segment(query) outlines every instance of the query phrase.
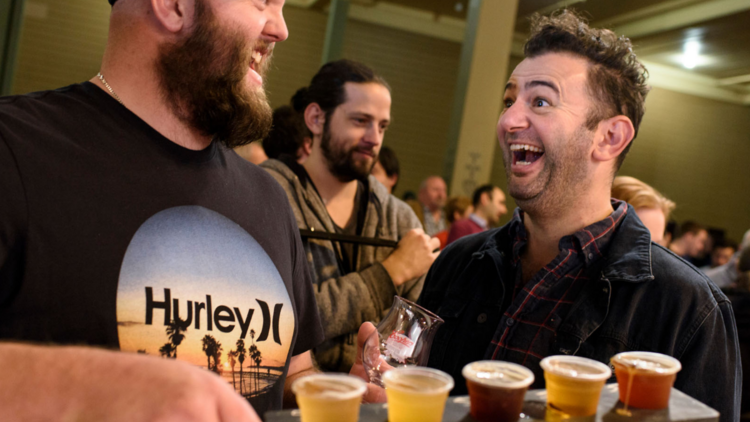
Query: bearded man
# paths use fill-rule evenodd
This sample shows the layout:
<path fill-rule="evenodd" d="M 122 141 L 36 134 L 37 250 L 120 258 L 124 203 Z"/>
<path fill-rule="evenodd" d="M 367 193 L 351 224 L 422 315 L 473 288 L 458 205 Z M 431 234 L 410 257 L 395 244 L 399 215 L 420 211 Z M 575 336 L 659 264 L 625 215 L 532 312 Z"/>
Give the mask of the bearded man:
<path fill-rule="evenodd" d="M 720 411 L 722 422 L 739 420 L 741 373 L 736 327 L 730 301 L 705 276 L 670 251 L 651 241 L 650 233 L 627 203 L 609 199 L 613 180 L 642 121 L 646 93 L 645 69 L 633 52 L 630 41 L 607 30 L 594 29 L 569 10 L 546 17 L 537 17 L 532 23 L 532 34 L 525 46 L 525 59 L 515 68 L 506 85 L 503 110 L 496 127 L 510 194 L 520 207 L 506 226 L 459 239 L 444 250 L 429 272 L 419 302 L 445 320 L 434 339 L 428 365 L 449 372 L 457 382 L 452 394 L 467 394 L 461 368 L 469 362 L 486 359 L 509 361 L 527 366 L 536 375 L 532 388 L 543 388 L 545 381 L 539 362 L 546 356 L 563 354 L 587 357 L 607 364 L 616 353 L 637 350 L 671 355 L 683 363 L 674 387 Z M 361 342 L 375 327 L 363 325 Z M 351 372 L 363 375 L 360 364 Z"/>
<path fill-rule="evenodd" d="M 266 172 L 240 158 L 230 149 L 265 136 L 272 116 L 262 85 L 274 45 L 289 35 L 282 14 L 283 1 L 165 0 L 112 0 L 109 40 L 99 74 L 89 81 L 56 90 L 0 99 L 0 322 L 0 405 L 5 420 L 189 421 L 260 421 L 256 414 L 294 402 L 290 381 L 312 371 L 311 349 L 322 341 L 322 330 L 299 234 L 284 192 Z"/>
<path fill-rule="evenodd" d="M 309 86 L 295 94 L 295 110 L 304 110 L 305 123 L 313 135 L 311 154 L 301 166 L 291 157 L 265 161 L 262 165 L 283 187 L 293 208 L 299 229 L 353 236 L 350 241 L 310 238 L 303 241 L 314 279 L 316 295 L 326 339 L 315 351 L 316 360 L 325 371 L 350 371 L 355 359 L 357 329 L 365 321 L 379 321 L 397 294 L 412 300 L 418 299 L 425 274 L 436 257 L 439 241 L 424 234 L 418 219 L 409 206 L 390 194 L 370 173 L 377 160 L 390 119 L 391 96 L 388 84 L 365 65 L 347 59 L 325 64 L 313 78 Z M 382 241 L 391 241 L 395 248 Z"/>

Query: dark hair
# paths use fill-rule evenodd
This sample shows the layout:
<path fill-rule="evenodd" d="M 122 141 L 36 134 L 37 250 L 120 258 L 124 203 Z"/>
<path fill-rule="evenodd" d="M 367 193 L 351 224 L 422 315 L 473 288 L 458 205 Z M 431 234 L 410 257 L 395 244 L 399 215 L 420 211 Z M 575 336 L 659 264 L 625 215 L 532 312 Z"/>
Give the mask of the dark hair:
<path fill-rule="evenodd" d="M 301 116 L 289 106 L 282 106 L 273 111 L 273 120 L 272 127 L 268 135 L 264 138 L 262 143 L 264 151 L 269 158 L 277 159 L 283 154 L 289 155 L 297 159 L 299 150 L 304 143 L 305 136 L 309 136 L 309 132 Z"/>
<path fill-rule="evenodd" d="M 721 237 L 718 241 L 714 242 L 713 246 L 714 250 L 721 248 L 730 248 L 737 252 L 738 248 L 738 243 L 735 241 L 731 239 L 725 237 Z"/>
<path fill-rule="evenodd" d="M 377 83 L 385 87 L 390 91 L 390 87 L 385 80 L 364 64 L 350 60 L 344 59 L 324 64 L 312 79 L 310 85 L 297 91 L 292 99 L 293 108 L 302 114 L 309 104 L 314 103 L 318 104 L 325 114 L 327 126 L 330 114 L 340 105 L 346 101 L 345 83 L 349 82 L 360 83 Z"/>
<path fill-rule="evenodd" d="M 386 146 L 382 146 L 379 153 L 378 158 L 378 162 L 380 163 L 388 177 L 400 176 L 400 167 L 399 162 L 395 153 L 392 149 Z M 398 179 L 397 177 L 396 182 L 392 188 L 394 192 L 398 183 Z"/>
<path fill-rule="evenodd" d="M 474 190 L 472 197 L 472 203 L 475 208 L 480 204 L 481 200 L 481 196 L 486 193 L 491 199 L 494 191 L 497 187 L 491 184 L 487 184 L 480 186 Z"/>
<path fill-rule="evenodd" d="M 570 53 L 587 59 L 592 65 L 588 72 L 588 88 L 594 102 L 599 104 L 589 111 L 586 124 L 589 130 L 594 130 L 600 121 L 619 115 L 625 115 L 630 119 L 634 127 L 636 136 L 645 111 L 644 106 L 645 98 L 650 89 L 646 84 L 647 70 L 637 59 L 630 40 L 624 36 L 619 37 L 611 30 L 590 28 L 584 19 L 573 11 L 565 9 L 547 17 L 536 14 L 532 16 L 531 35 L 524 47 L 524 56 L 530 58 L 550 53 Z M 615 170 L 619 169 L 632 144 L 632 141 L 618 157 Z"/>
<path fill-rule="evenodd" d="M 700 232 L 706 230 L 706 229 L 703 225 L 692 220 L 688 220 L 680 224 L 677 238 L 680 238 L 689 233 L 696 235 Z"/>

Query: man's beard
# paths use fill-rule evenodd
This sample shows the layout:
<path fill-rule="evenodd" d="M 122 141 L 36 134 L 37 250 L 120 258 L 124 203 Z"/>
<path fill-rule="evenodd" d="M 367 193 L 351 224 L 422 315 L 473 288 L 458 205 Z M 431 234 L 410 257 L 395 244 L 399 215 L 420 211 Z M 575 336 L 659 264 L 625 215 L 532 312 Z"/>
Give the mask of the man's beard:
<path fill-rule="evenodd" d="M 195 25 L 191 33 L 179 43 L 160 45 L 160 55 L 157 67 L 162 92 L 173 113 L 183 122 L 204 135 L 214 137 L 231 149 L 265 137 L 270 129 L 272 121 L 272 111 L 263 89 L 250 89 L 245 82 L 254 48 L 267 51 L 262 60 L 262 66 L 256 66 L 256 70 L 261 76 L 265 75 L 271 60 L 271 45 L 259 39 L 252 47 L 239 32 L 224 28 L 217 23 L 208 5 L 204 4 L 204 0 L 196 0 L 195 5 Z"/>
<path fill-rule="evenodd" d="M 587 166 L 587 159 L 592 133 L 582 126 L 573 133 L 567 142 L 556 142 L 556 148 L 546 148 L 543 156 L 538 159 L 544 160 L 544 166 L 535 179 L 523 186 L 516 182 L 511 170 L 512 156 L 511 151 L 504 152 L 503 157 L 509 189 L 509 193 L 524 212 L 534 214 L 547 214 L 556 212 L 562 208 L 569 207 L 580 195 L 585 194 L 590 183 Z M 537 139 L 531 144 L 542 145 L 541 139 Z M 510 134 L 506 139 L 506 143 L 514 137 Z"/>
<path fill-rule="evenodd" d="M 365 151 L 365 148 L 361 148 L 356 146 L 348 150 L 334 145 L 328 125 L 326 121 L 323 135 L 321 141 L 321 150 L 327 162 L 329 171 L 342 183 L 346 183 L 355 180 L 366 180 L 377 160 L 377 155 L 369 162 L 355 159 L 354 153 L 358 151 Z M 374 152 L 374 149 L 369 151 Z"/>

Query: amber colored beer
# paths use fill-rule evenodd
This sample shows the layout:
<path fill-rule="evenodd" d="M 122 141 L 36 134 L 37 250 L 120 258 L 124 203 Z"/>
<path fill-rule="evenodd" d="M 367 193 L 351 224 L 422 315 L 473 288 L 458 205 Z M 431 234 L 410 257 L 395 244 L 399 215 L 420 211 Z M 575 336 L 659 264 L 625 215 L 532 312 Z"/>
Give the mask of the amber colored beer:
<path fill-rule="evenodd" d="M 399 367 L 386 372 L 383 375 L 388 403 L 388 422 L 441 422 L 448 394 L 455 384 L 450 375 L 436 369 L 420 367 Z"/>
<path fill-rule="evenodd" d="M 354 376 L 334 374 L 317 374 L 304 377 L 297 380 L 292 384 L 292 390 L 296 396 L 300 410 L 302 422 L 328 422 L 332 421 L 343 422 L 357 422 L 362 397 L 366 390 L 365 382 Z"/>
<path fill-rule="evenodd" d="M 602 389 L 606 381 L 611 375 L 611 369 L 606 365 L 590 359 L 573 356 L 551 356 L 542 360 L 540 364 L 543 369 L 546 383 L 548 406 L 567 415 L 576 417 L 591 416 L 596 414 Z"/>
<path fill-rule="evenodd" d="M 668 407 L 671 390 L 676 378 L 676 374 L 682 368 L 679 361 L 669 356 L 661 354 L 648 352 L 624 352 L 613 357 L 611 361 L 615 369 L 615 373 L 618 381 L 620 401 L 626 405 L 625 412 L 628 406 L 644 409 L 663 409 Z"/>
<path fill-rule="evenodd" d="M 466 380 L 470 398 L 470 415 L 476 420 L 482 422 L 518 422 L 523 405 L 525 394 L 529 386 L 535 380 L 532 372 L 523 366 L 511 363 L 498 361 L 478 361 L 467 365 L 462 369 L 462 374 Z"/>

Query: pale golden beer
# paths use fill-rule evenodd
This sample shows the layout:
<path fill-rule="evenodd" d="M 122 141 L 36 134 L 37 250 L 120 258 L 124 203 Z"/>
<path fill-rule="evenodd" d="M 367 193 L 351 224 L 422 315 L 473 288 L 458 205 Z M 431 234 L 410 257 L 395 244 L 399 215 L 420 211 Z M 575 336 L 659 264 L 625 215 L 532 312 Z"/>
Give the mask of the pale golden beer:
<path fill-rule="evenodd" d="M 448 394 L 455 384 L 452 377 L 444 372 L 430 368 L 418 367 L 399 367 L 384 373 L 383 380 L 386 387 L 386 392 L 388 403 L 388 422 L 441 422 Z"/>
<path fill-rule="evenodd" d="M 596 414 L 600 397 L 601 391 L 606 381 L 611 375 L 611 370 L 607 365 L 590 359 L 573 356 L 551 356 L 542 360 L 540 364 L 543 369 L 546 383 L 548 407 L 561 412 L 569 416 L 590 416 Z"/>
<path fill-rule="evenodd" d="M 359 410 L 362 398 L 366 390 L 365 382 L 354 376 L 334 374 L 317 374 L 300 378 L 293 383 L 292 390 L 296 396 L 296 400 L 300 409 L 302 422 L 328 422 L 332 421 L 349 422 L 357 422 L 359 415 Z"/>

